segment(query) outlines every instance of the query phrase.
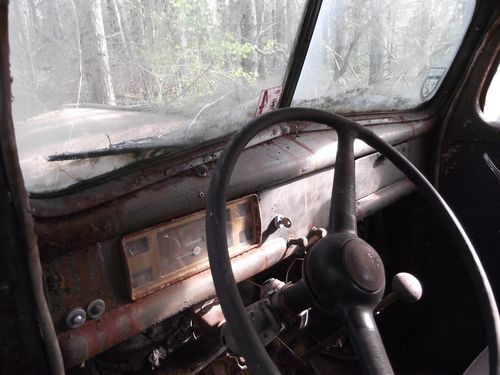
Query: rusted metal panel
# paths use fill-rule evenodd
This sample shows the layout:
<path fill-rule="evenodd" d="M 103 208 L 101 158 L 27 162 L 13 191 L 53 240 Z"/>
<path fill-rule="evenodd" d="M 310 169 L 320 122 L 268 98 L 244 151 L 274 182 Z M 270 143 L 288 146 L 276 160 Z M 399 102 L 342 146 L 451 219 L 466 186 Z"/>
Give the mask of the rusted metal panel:
<path fill-rule="evenodd" d="M 406 178 L 382 189 L 358 200 L 356 203 L 356 213 L 359 220 L 363 219 L 384 208 L 392 204 L 415 191 L 416 191 L 415 185 L 409 180 Z"/>
<path fill-rule="evenodd" d="M 121 267 L 121 261 L 118 249 L 118 241 L 113 241 L 115 246 L 110 246 L 106 243 L 97 245 L 69 253 L 64 256 L 56 258 L 44 264 L 44 274 L 52 317 L 58 333 L 67 329 L 65 321 L 67 315 L 73 308 L 80 307 L 86 309 L 89 303 L 96 299 L 103 299 L 106 303 L 106 308 L 110 310 L 122 306 L 128 302 L 124 288 L 125 276 Z"/>
<path fill-rule="evenodd" d="M 220 142 L 206 147 L 195 149 L 188 153 L 165 159 L 149 160 L 147 164 L 141 163 L 110 173 L 109 178 L 103 176 L 83 182 L 77 186 L 58 192 L 43 194 L 33 194 L 32 199 L 36 216 L 47 217 L 66 215 L 85 209 L 95 207 L 111 199 L 116 198 L 164 179 L 184 173 L 188 173 L 196 166 L 212 162 L 218 158 L 224 143 Z M 400 125 L 404 123 L 427 123 L 431 117 L 431 113 L 424 111 L 417 112 L 389 113 L 371 113 L 348 115 L 352 119 L 375 128 L 379 125 Z M 294 134 L 300 131 L 310 131 L 318 128 L 325 129 L 320 125 L 301 122 L 289 124 L 288 133 Z M 257 137 L 248 146 L 254 145 L 258 142 L 263 142 L 280 136 L 284 134 L 279 127 Z"/>
<path fill-rule="evenodd" d="M 311 227 L 328 227 L 332 187 L 333 183 L 334 169 L 327 169 L 318 173 L 277 186 L 266 189 L 259 194 L 262 217 L 264 228 L 276 214 L 282 214 L 288 217 L 293 223 L 290 228 L 281 230 L 269 235 L 269 239 L 280 236 L 286 238 L 306 237 Z M 356 198 L 360 200 L 396 183 L 404 178 L 401 172 L 387 159 L 377 154 L 371 154 L 356 160 Z M 423 169 L 425 165 L 425 144 L 421 138 L 396 146 L 399 151 L 415 164 L 419 168 Z M 403 191 L 389 190 L 394 194 L 394 199 L 401 198 Z M 383 200 L 388 203 L 388 198 Z M 371 203 L 376 204 L 375 199 Z"/>
<path fill-rule="evenodd" d="M 66 368 L 72 367 L 136 334 L 149 327 L 152 323 L 161 321 L 186 308 L 215 294 L 210 270 L 206 270 L 188 279 L 161 290 L 152 295 L 147 296 L 137 301 L 109 311 L 98 320 L 88 321 L 81 327 L 60 333 L 58 337 L 60 342 Z M 286 241 L 282 239 L 276 239 L 265 243 L 262 247 L 253 249 L 233 259 L 233 270 L 237 281 L 241 281 L 250 277 L 255 274 L 268 268 L 289 255 L 286 248 Z"/>
<path fill-rule="evenodd" d="M 43 259 L 47 260 L 71 250 L 87 247 L 115 236 L 120 236 L 202 209 L 205 205 L 205 197 L 214 163 L 207 163 L 208 169 L 207 176 L 199 177 L 194 171 L 191 175 L 171 177 L 102 204 L 92 209 L 87 209 L 75 214 L 51 218 L 37 217 L 37 230 Z M 336 143 L 336 132 L 318 131 L 283 137 L 245 150 L 237 163 L 229 192 L 229 199 L 252 193 L 271 186 L 333 166 L 335 157 Z M 432 124 L 430 120 L 417 123 L 389 124 L 372 127 L 378 134 L 394 144 L 398 144 L 414 137 L 416 128 L 419 135 L 430 131 Z M 86 204 L 87 197 L 81 205 L 74 202 L 80 196 L 76 193 L 73 197 L 61 198 L 52 202 L 62 206 L 74 204 L 79 207 Z M 358 158 L 369 153 L 371 149 L 362 142 L 356 142 L 355 151 Z M 167 196 L 169 203 L 168 207 L 162 204 Z M 111 188 L 107 198 L 112 199 L 113 193 Z"/>
<path fill-rule="evenodd" d="M 70 310 L 76 307 L 85 307 L 93 300 L 99 298 L 106 301 L 108 311 L 121 308 L 130 302 L 126 290 L 126 278 L 120 252 L 120 233 L 135 225 L 139 229 L 146 227 L 151 220 L 156 220 L 156 216 L 179 205 L 182 211 L 185 198 L 174 201 L 166 208 L 155 204 L 154 199 L 139 196 L 136 202 L 127 202 L 141 210 L 143 214 L 130 221 L 135 209 L 128 209 L 118 217 L 107 215 L 105 209 L 100 216 L 104 222 L 110 223 L 111 237 L 106 240 L 107 233 L 99 233 L 99 237 L 93 239 L 97 244 L 47 260 L 44 266 L 52 315 L 59 332 L 66 330 L 65 317 Z M 267 239 L 278 238 L 286 239 L 306 236 L 311 226 L 322 227 L 327 225 L 331 189 L 334 169 L 328 169 L 319 173 L 296 180 L 285 185 L 270 187 L 260 193 L 260 204 L 263 226 L 267 227 L 276 214 L 283 214 L 290 217 L 293 223 L 292 227 L 280 229 Z M 400 180 L 402 175 L 385 159 L 381 160 L 377 153 L 357 159 L 357 177 L 360 183 L 357 199 L 362 198 Z M 419 166 L 423 166 L 423 142 L 419 139 L 399 145 L 399 149 Z M 379 203 L 386 204 L 406 194 L 406 190 L 389 189 L 372 196 L 366 209 L 370 211 L 370 204 L 377 205 L 378 209 L 382 207 Z M 172 191 L 164 191 L 165 196 L 173 196 Z M 78 242 L 69 244 L 70 248 L 78 246 Z M 327 158 L 331 154 L 328 150 L 322 157 Z M 117 226 L 120 221 L 129 226 Z M 283 153 L 275 155 L 281 160 Z M 183 185 L 173 192 L 179 192 Z M 317 162 L 322 162 L 317 155 Z"/>
<path fill-rule="evenodd" d="M 115 178 L 87 184 L 80 189 L 69 190 L 68 193 L 57 193 L 31 197 L 35 216 L 41 218 L 48 218 L 69 215 L 104 204 L 108 201 L 134 192 L 145 187 L 174 176 L 196 176 L 195 168 L 200 165 L 209 165 L 218 159 L 224 143 L 218 143 L 206 148 L 200 149 L 170 160 L 160 160 L 152 161 L 146 165 L 142 165 L 121 171 L 115 172 Z M 416 113 L 390 114 L 367 114 L 350 117 L 360 121 L 365 121 L 370 128 L 389 142 L 394 144 L 427 133 L 430 129 L 434 121 L 425 111 Z M 322 127 L 315 124 L 297 123 L 294 128 L 290 130 L 290 136 L 295 136 L 299 128 L 306 133 L 298 134 L 304 138 L 304 145 L 314 149 L 314 134 L 311 139 L 307 133 L 314 129 L 321 129 Z M 243 152 L 239 165 L 249 161 L 249 157 L 244 155 L 249 152 Z M 269 144 L 281 144 L 280 139 L 276 138 Z M 266 145 L 252 147 L 261 151 Z M 275 133 L 276 137 L 282 133 Z M 297 177 L 291 175 L 287 178 Z M 321 137 L 325 133 L 319 133 Z"/>
<path fill-rule="evenodd" d="M 213 294 L 213 286 L 207 270 L 132 303 L 127 298 L 124 270 L 119 251 L 119 241 L 122 236 L 204 208 L 205 194 L 214 163 L 208 162 L 207 177 L 192 171 L 150 184 L 136 191 L 134 186 L 128 194 L 114 198 L 114 192 L 107 193 L 106 198 L 111 200 L 96 207 L 58 218 L 37 218 L 40 243 L 44 251 L 46 276 L 56 275 L 48 283 L 52 314 L 57 326 L 67 366 L 72 366 L 111 347 L 157 322 Z M 262 190 L 261 201 L 264 228 L 276 213 L 292 214 L 295 224 L 291 230 L 279 231 L 265 242 L 263 249 L 275 241 L 304 235 L 311 225 L 320 226 L 326 219 L 330 196 L 336 145 L 336 133 L 327 131 L 316 131 L 282 137 L 246 150 L 237 166 L 229 196 L 231 198 Z M 361 157 L 371 153 L 370 147 L 360 142 L 355 147 L 360 182 L 359 199 L 402 178 L 386 160 L 380 159 L 377 154 Z M 422 152 L 422 142 L 406 140 L 426 134 L 432 127 L 432 120 L 414 123 L 390 124 L 372 127 L 384 138 L 395 144 L 415 161 Z M 65 315 L 74 307 L 84 307 L 98 297 L 106 301 L 107 311 L 101 319 L 86 322 L 82 327 L 68 331 L 64 324 Z M 273 258 L 272 252 L 254 248 L 240 258 L 254 255 L 238 276 L 240 281 L 279 261 L 280 257 Z M 309 176 L 292 182 L 301 184 L 301 194 L 294 194 L 282 183 L 301 176 Z M 275 199 L 276 194 L 268 194 L 277 188 L 279 199 Z M 58 198 L 59 204 L 68 204 L 63 198 Z M 79 207 L 87 207 L 85 197 Z M 181 294 L 188 288 L 189 296 Z M 371 178 L 375 172 L 379 179 Z M 78 199 L 79 195 L 75 194 L 71 199 Z M 162 204 L 168 198 L 168 206 Z"/>
<path fill-rule="evenodd" d="M 66 329 L 64 320 L 68 312 L 75 307 L 85 307 L 95 299 L 100 298 L 106 301 L 108 311 L 130 302 L 126 294 L 126 275 L 121 260 L 119 237 L 52 259 L 44 264 L 45 277 L 52 316 L 58 331 L 62 331 Z M 328 218 L 329 196 L 332 180 L 332 172 L 322 172 L 326 175 L 294 181 L 294 194 L 289 194 L 286 187 L 273 188 L 261 194 L 261 203 L 266 225 L 273 219 L 273 215 L 284 213 L 290 216 L 293 221 L 292 228 L 279 230 L 275 236 L 290 238 L 307 235 L 306 230 L 310 225 L 325 226 Z M 360 219 L 409 193 L 408 183 L 396 183 L 387 189 L 383 186 L 370 185 L 369 189 L 385 188 L 358 200 L 359 215 Z M 372 164 L 376 159 L 376 155 L 363 158 L 365 163 Z M 383 180 L 387 183 L 391 183 L 391 179 L 386 176 Z M 398 174 L 392 176 L 393 181 L 398 181 Z M 367 190 L 360 190 L 361 196 L 365 196 Z M 412 154 L 418 154 L 420 149 L 416 148 Z M 366 168 L 360 167 L 361 173 Z M 398 185 L 404 185 L 399 190 Z M 288 209 L 293 206 L 293 210 Z"/>
<path fill-rule="evenodd" d="M 170 286 L 133 303 L 116 299 L 115 290 L 109 289 L 100 294 L 92 294 L 93 286 L 82 277 L 78 277 L 79 284 L 68 287 L 68 294 L 72 289 L 77 291 L 74 298 L 70 295 L 60 297 L 58 313 L 61 321 L 70 307 L 85 299 L 90 300 L 96 297 L 111 298 L 108 303 L 109 309 L 100 320 L 89 321 L 79 328 L 68 330 L 64 327 L 59 336 L 67 368 L 72 366 L 113 346 L 147 328 L 153 324 L 213 295 L 214 291 L 209 271 L 207 270 L 181 282 Z M 285 251 L 285 240 L 278 237 L 265 242 L 261 248 L 253 249 L 233 260 L 233 267 L 237 280 L 240 281 L 268 268 L 288 255 Z M 413 185 L 405 179 L 357 201 L 358 220 L 363 218 L 413 191 Z M 96 281 L 103 285 L 114 284 L 122 289 L 122 295 L 125 288 L 125 283 L 120 284 L 110 276 L 118 277 L 119 266 L 111 273 L 102 274 L 103 279 Z M 70 272 L 72 263 L 85 261 L 84 255 L 79 255 L 66 266 L 66 272 Z M 263 203 L 266 207 L 266 217 L 272 215 L 269 210 L 270 197 L 263 197 Z M 282 210 L 286 200 L 274 201 L 278 211 Z M 277 235 L 284 237 L 291 235 L 293 231 L 281 232 Z M 85 273 L 89 266 L 83 266 L 81 272 Z M 301 228 L 301 224 L 297 222 L 294 227 Z M 297 211 L 298 203 L 295 207 Z"/>

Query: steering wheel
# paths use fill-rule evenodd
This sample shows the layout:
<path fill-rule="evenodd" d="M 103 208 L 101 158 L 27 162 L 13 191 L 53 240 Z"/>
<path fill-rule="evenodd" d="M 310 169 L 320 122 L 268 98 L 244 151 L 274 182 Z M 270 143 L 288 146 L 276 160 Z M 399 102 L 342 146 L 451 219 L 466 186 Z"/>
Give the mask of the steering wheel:
<path fill-rule="evenodd" d="M 499 374 L 500 322 L 498 310 L 491 287 L 479 258 L 464 230 L 453 212 L 427 179 L 405 158 L 391 146 L 367 128 L 353 121 L 336 114 L 314 109 L 302 108 L 284 108 L 265 114 L 251 121 L 236 133 L 227 144 L 218 162 L 210 183 L 206 220 L 207 242 L 210 265 L 216 291 L 229 329 L 237 333 L 235 339 L 253 374 L 279 374 L 253 327 L 249 319 L 237 288 L 229 257 L 226 237 L 225 214 L 226 193 L 232 172 L 238 157 L 252 138 L 262 131 L 276 124 L 292 121 L 308 121 L 326 125 L 337 131 L 338 142 L 328 231 L 328 235 L 313 246 L 306 257 L 303 272 L 303 279 L 315 304 L 323 310 L 340 317 L 365 373 L 372 374 L 392 374 L 393 372 L 373 316 L 373 310 L 383 296 L 385 285 L 385 274 L 383 264 L 377 252 L 368 244 L 357 236 L 357 225 L 355 205 L 355 184 L 354 139 L 360 139 L 386 157 L 413 182 L 446 227 L 459 250 L 472 279 L 480 304 L 488 337 L 490 374 Z"/>

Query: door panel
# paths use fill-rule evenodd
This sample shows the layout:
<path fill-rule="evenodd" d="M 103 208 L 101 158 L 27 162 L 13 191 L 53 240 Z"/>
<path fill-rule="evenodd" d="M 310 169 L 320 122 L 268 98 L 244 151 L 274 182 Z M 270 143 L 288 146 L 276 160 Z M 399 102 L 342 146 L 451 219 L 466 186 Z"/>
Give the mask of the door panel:
<path fill-rule="evenodd" d="M 483 262 L 493 287 L 497 300 L 500 299 L 500 241 L 500 122 L 486 122 L 481 110 L 486 92 L 498 65 L 500 29 L 498 19 L 496 25 L 489 33 L 477 53 L 475 60 L 446 118 L 446 127 L 442 135 L 442 143 L 439 164 L 439 189 L 456 213 L 467 231 Z"/>

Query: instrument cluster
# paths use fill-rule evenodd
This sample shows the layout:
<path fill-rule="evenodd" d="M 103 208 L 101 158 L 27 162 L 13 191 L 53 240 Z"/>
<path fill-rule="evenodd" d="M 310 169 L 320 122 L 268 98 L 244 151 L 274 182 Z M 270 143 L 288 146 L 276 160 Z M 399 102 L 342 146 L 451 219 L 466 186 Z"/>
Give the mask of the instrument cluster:
<path fill-rule="evenodd" d="M 205 229 L 205 211 L 201 211 L 142 231 L 125 236 L 122 240 L 123 256 L 127 271 L 127 281 L 130 298 L 134 300 L 161 288 L 170 285 L 204 270 L 209 268 Z M 226 223 L 227 239 L 230 257 L 234 257 L 255 246 L 259 245 L 261 237 L 261 223 L 257 195 L 251 195 L 227 203 L 226 210 Z"/>

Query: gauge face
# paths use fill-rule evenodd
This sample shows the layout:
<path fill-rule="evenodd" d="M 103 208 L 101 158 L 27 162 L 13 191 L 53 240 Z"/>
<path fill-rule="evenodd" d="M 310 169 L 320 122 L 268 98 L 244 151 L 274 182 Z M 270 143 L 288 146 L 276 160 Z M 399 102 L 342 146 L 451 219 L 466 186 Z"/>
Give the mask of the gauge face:
<path fill-rule="evenodd" d="M 150 293 L 166 285 L 171 284 L 208 268 L 209 264 L 206 244 L 205 223 L 205 212 L 203 211 L 124 237 L 122 242 L 125 262 L 128 269 L 129 280 L 128 280 L 130 295 L 133 300 Z M 235 256 L 258 244 L 260 240 L 260 217 L 257 197 L 253 195 L 227 203 L 226 216 L 226 224 L 227 240 L 230 256 Z"/>
<path fill-rule="evenodd" d="M 200 219 L 179 226 L 168 230 L 158 232 L 157 236 L 157 240 L 160 257 L 160 271 L 162 276 L 165 276 L 196 263 L 206 258 L 205 233 L 198 230 L 204 227 L 204 221 L 201 217 Z"/>
<path fill-rule="evenodd" d="M 127 245 L 126 249 L 127 251 L 127 255 L 131 257 L 134 257 L 140 254 L 147 252 L 149 248 L 148 246 L 147 237 L 141 237 L 136 240 L 130 241 Z"/>

